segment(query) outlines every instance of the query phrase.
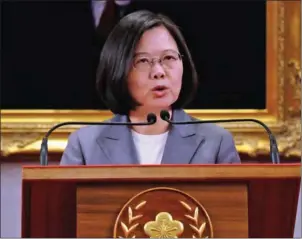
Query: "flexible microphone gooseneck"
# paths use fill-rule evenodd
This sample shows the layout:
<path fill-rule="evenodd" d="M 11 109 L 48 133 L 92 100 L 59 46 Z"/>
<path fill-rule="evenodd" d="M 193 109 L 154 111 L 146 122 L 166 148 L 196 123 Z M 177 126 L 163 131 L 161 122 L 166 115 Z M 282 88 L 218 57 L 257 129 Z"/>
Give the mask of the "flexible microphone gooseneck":
<path fill-rule="evenodd" d="M 48 165 L 48 138 L 54 130 L 55 130 L 60 127 L 67 125 L 103 125 L 122 126 L 140 126 L 151 125 L 156 123 L 157 119 L 156 115 L 153 113 L 149 113 L 147 116 L 147 122 L 142 122 L 134 123 L 128 122 L 124 123 L 118 122 L 74 122 L 66 122 L 60 123 L 52 127 L 45 135 L 42 140 L 40 151 L 40 164 L 43 165 Z"/>
<path fill-rule="evenodd" d="M 179 125 L 186 124 L 193 124 L 214 123 L 219 123 L 240 122 L 253 122 L 258 124 L 262 126 L 266 131 L 269 137 L 270 145 L 270 155 L 271 159 L 274 164 L 278 164 L 280 163 L 280 159 L 278 147 L 275 137 L 269 127 L 262 122 L 256 119 L 235 119 L 215 120 L 210 120 L 198 121 L 198 120 L 179 122 L 171 121 L 170 118 L 170 113 L 165 110 L 161 110 L 160 115 L 161 119 L 166 121 L 171 124 Z"/>

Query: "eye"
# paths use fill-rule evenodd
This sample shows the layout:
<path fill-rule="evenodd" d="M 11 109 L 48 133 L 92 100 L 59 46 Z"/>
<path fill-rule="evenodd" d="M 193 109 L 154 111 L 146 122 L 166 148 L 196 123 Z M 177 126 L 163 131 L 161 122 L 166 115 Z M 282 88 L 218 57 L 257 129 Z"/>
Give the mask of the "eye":
<path fill-rule="evenodd" d="M 177 59 L 177 55 L 169 54 L 170 55 L 165 55 L 163 58 L 164 61 L 176 61 Z"/>
<path fill-rule="evenodd" d="M 140 64 L 149 63 L 149 59 L 147 58 L 140 58 L 135 60 L 135 64 Z"/>

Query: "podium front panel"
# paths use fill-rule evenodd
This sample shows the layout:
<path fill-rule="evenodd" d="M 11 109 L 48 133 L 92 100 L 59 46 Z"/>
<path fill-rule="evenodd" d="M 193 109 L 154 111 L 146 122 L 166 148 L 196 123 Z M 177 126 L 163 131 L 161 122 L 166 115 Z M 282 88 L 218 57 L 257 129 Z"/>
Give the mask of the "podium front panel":
<path fill-rule="evenodd" d="M 90 184 L 78 184 L 77 191 L 77 237 L 113 237 L 117 238 L 121 237 L 125 238 L 168 237 L 190 238 L 213 237 L 235 237 L 248 238 L 248 204 L 247 185 L 244 183 L 226 181 L 219 183 L 215 182 L 165 183 L 128 182 L 118 183 L 111 182 Z"/>
<path fill-rule="evenodd" d="M 22 238 L 62 238 L 87 237 L 164 237 L 211 237 L 289 238 L 293 237 L 301 177 L 301 164 L 288 164 L 270 165 L 201 165 L 171 166 L 167 165 L 143 167 L 139 166 L 81 167 L 23 167 L 22 186 Z"/>

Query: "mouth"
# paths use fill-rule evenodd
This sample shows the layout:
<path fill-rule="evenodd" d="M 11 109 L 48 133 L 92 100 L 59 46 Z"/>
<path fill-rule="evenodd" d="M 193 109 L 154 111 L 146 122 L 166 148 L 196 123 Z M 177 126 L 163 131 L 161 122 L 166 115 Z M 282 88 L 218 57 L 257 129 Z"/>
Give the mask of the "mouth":
<path fill-rule="evenodd" d="M 168 89 L 168 87 L 164 86 L 157 86 L 153 88 L 152 87 L 152 91 L 163 91 Z"/>

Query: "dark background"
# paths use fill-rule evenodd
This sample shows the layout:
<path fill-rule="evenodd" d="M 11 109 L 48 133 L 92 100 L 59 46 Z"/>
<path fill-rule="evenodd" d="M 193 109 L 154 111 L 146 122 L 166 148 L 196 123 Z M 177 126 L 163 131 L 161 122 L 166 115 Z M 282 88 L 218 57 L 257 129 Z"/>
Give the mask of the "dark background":
<path fill-rule="evenodd" d="M 65 2 L 12 1 L 2 3 L 2 25 L 1 82 L 2 86 L 1 99 L 2 109 L 105 109 L 103 105 L 97 98 L 95 88 L 95 73 L 100 49 L 104 41 L 95 28 L 89 1 Z M 200 87 L 195 100 L 186 109 L 265 109 L 265 47 L 266 43 L 265 28 L 266 14 L 265 1 L 161 1 L 154 0 L 151 2 L 142 0 L 132 3 L 128 8 L 128 13 L 137 9 L 147 9 L 166 14 L 180 26 L 189 46 L 198 70 L 200 81 Z"/>

